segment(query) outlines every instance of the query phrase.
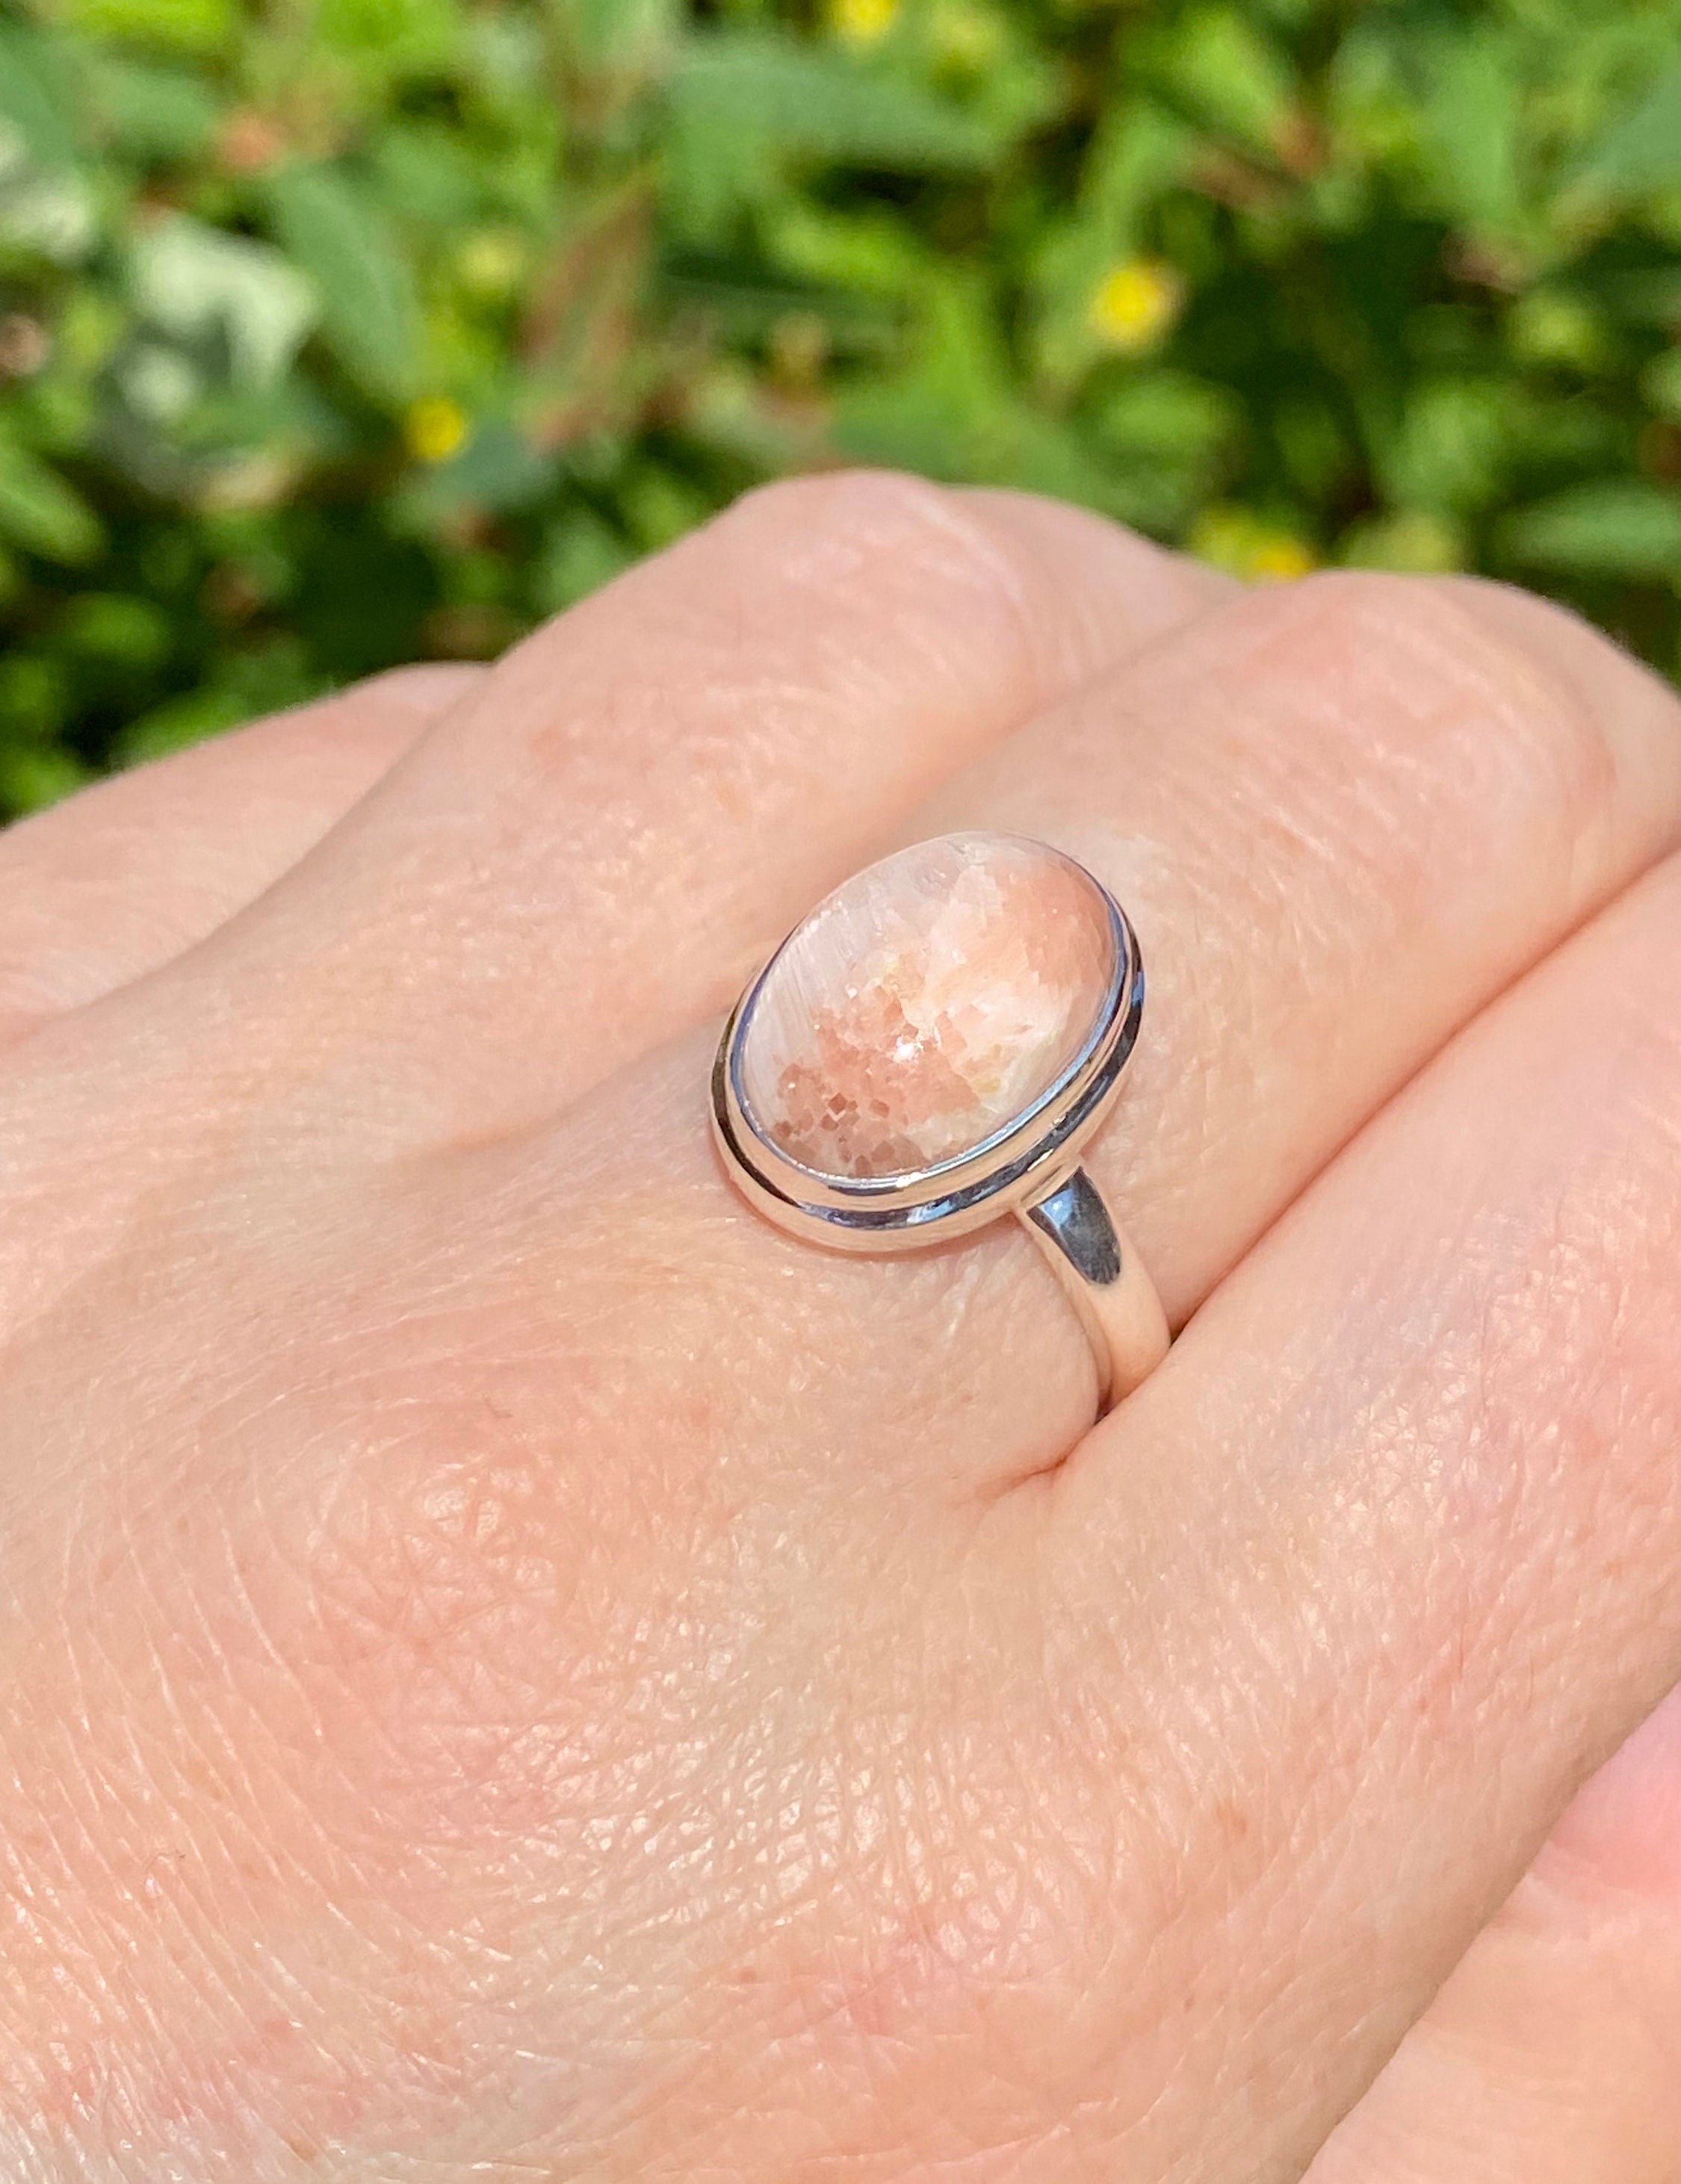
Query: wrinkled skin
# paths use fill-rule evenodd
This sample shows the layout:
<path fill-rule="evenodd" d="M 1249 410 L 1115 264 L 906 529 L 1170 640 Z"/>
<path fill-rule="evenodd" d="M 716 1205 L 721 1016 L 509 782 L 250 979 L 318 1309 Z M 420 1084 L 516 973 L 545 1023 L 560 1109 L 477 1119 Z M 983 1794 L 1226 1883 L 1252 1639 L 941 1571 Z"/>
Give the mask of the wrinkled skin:
<path fill-rule="evenodd" d="M 1539 602 L 1472 583 L 1338 576 L 1248 595 L 1070 510 L 866 476 L 772 489 L 483 670 L 415 670 L 101 788 L 0 839 L 0 2164 L 8 2184 L 460 2184 L 482 2178 L 867 2184 L 1674 2183 L 1681 2159 L 1681 706 L 1601 638 Z M 1090 1357 L 1049 1273 L 1014 1228 L 908 1261 L 832 1258 L 760 1223 L 721 1178 L 704 1129 L 708 1047 L 744 967 L 824 889 L 883 847 L 958 824 L 1039 833 L 1084 857 L 1132 910 L 1153 977 L 1144 1039 L 1120 1112 L 1092 1156 L 1182 1331 L 1164 1368 L 1095 1429 Z"/>

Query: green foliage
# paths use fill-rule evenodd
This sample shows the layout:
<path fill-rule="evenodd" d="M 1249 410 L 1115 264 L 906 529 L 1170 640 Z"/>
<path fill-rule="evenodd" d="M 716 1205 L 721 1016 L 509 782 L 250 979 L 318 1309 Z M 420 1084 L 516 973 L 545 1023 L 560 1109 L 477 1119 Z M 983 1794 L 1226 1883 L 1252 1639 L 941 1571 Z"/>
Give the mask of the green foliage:
<path fill-rule="evenodd" d="M 411 266 L 377 198 L 336 162 L 289 162 L 274 176 L 265 194 L 274 234 L 318 300 L 324 338 L 349 376 L 373 398 L 399 403 L 418 392 L 422 330 Z"/>
<path fill-rule="evenodd" d="M 765 476 L 846 460 L 884 461 L 1069 495 L 1259 577 L 1319 564 L 1488 571 L 1556 591 L 1673 673 L 1681 667 L 1681 0 L 0 0 L 0 808 L 23 809 L 122 763 L 409 657 L 485 655 Z"/>

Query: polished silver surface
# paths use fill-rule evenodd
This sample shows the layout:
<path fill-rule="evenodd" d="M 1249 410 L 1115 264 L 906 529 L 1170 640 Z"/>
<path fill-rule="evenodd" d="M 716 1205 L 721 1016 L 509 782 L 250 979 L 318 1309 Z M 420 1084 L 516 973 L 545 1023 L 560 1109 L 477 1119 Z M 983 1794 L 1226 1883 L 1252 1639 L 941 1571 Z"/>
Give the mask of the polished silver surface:
<path fill-rule="evenodd" d="M 1121 1279 L 1123 1254 L 1113 1221 L 1096 1186 L 1083 1169 L 1076 1169 L 1072 1175 L 1023 1208 L 1023 1217 L 1033 1230 L 1062 1252 L 1081 1280 L 1100 1289 L 1111 1288 Z"/>

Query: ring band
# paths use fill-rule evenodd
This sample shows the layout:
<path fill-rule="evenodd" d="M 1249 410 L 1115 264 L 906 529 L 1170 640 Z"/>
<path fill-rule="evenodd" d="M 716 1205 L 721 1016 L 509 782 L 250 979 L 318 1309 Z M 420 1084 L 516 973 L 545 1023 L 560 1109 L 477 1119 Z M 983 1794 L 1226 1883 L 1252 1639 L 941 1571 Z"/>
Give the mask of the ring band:
<path fill-rule="evenodd" d="M 1148 1377 L 1167 1351 L 1170 1339 L 1165 1315 L 1153 1284 L 1086 1168 L 1078 1167 L 1019 1208 L 1019 1217 L 1042 1251 L 1075 1308 L 1092 1347 L 1098 1378 L 1097 1407 L 1099 1416 Z"/>
<path fill-rule="evenodd" d="M 1145 983 L 1136 938 L 1120 904 L 1082 864 L 1043 843 L 1004 834 L 963 833 L 920 844 L 854 876 L 797 925 L 742 994 L 723 1031 L 712 1077 L 713 1130 L 728 1173 L 755 1208 L 788 1231 L 835 1250 L 887 1253 L 943 1243 L 1013 1214 L 1035 1239 L 1075 1306 L 1097 1362 L 1099 1411 L 1136 1387 L 1166 1353 L 1170 1333 L 1153 1284 L 1079 1156 L 1112 1107 L 1142 1023 Z"/>

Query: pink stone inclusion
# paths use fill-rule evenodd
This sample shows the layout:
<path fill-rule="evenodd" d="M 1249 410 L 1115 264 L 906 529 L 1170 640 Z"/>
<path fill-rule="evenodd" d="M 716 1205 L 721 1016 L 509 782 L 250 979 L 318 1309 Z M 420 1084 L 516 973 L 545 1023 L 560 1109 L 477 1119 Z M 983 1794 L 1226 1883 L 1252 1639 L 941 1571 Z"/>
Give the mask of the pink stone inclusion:
<path fill-rule="evenodd" d="M 1082 868 L 1045 846 L 1017 838 L 975 833 L 946 837 L 905 850 L 855 877 L 812 913 L 773 959 L 744 1028 L 739 1083 L 750 1122 L 781 1153 L 819 1174 L 839 1178 L 874 1178 L 920 1171 L 975 1149 L 1048 1093 L 1075 1061 L 1097 1027 L 1115 967 L 1108 904 Z"/>

